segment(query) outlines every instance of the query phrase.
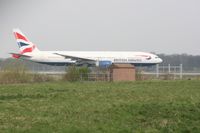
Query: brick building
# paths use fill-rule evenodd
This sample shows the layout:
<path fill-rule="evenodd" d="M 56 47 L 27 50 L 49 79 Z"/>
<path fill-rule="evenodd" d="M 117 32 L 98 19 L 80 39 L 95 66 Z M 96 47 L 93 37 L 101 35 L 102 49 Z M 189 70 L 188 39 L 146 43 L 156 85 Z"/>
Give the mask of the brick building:
<path fill-rule="evenodd" d="M 111 77 L 111 81 L 135 81 L 135 76 L 136 72 L 135 71 L 135 67 L 133 65 L 129 64 L 113 64 L 110 68 Z"/>

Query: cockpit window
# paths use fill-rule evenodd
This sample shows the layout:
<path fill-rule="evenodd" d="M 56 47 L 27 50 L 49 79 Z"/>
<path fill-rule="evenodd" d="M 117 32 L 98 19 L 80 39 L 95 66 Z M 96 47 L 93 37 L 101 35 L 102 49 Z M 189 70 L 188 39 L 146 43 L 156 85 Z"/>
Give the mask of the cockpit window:
<path fill-rule="evenodd" d="M 150 56 L 145 59 L 149 60 L 151 59 L 151 56 Z"/>

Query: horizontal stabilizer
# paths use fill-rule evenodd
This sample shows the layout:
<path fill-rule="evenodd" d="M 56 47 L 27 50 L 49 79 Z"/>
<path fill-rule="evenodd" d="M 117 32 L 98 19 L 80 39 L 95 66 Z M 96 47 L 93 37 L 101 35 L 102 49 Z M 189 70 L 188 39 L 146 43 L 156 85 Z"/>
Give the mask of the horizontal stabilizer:
<path fill-rule="evenodd" d="M 26 55 L 17 53 L 8 53 L 11 54 L 14 58 L 27 57 L 25 58 L 30 58 L 31 56 Z"/>

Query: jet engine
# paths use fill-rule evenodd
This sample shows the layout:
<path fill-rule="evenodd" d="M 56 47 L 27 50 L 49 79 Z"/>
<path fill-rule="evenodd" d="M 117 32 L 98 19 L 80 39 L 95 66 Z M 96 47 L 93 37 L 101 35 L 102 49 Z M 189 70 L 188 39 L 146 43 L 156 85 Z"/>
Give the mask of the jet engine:
<path fill-rule="evenodd" d="M 102 61 L 100 61 L 96 62 L 96 66 L 100 67 L 101 68 L 107 68 L 112 65 L 112 61 L 106 60 Z"/>

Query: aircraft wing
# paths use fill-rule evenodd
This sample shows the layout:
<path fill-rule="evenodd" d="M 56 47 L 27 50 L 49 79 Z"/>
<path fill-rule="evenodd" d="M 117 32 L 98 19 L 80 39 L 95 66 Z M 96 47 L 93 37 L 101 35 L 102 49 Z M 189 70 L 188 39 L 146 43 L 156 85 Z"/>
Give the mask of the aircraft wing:
<path fill-rule="evenodd" d="M 79 62 L 83 62 L 86 61 L 84 62 L 92 61 L 96 61 L 91 59 L 85 58 L 84 58 L 73 56 L 62 54 L 58 53 L 54 53 L 54 54 L 62 56 L 66 58 L 71 58 L 69 59 L 75 60 Z"/>
<path fill-rule="evenodd" d="M 31 58 L 33 56 L 23 55 L 25 54 L 13 53 L 8 53 L 11 54 L 16 57 L 22 57 Z"/>

